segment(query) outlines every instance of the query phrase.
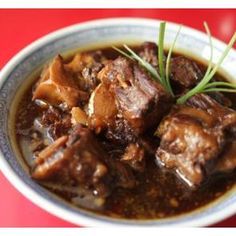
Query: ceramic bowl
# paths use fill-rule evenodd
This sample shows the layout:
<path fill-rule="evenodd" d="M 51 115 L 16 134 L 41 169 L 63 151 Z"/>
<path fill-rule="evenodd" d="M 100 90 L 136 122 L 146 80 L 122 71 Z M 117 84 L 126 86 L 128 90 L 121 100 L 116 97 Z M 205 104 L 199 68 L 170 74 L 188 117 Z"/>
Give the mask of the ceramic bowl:
<path fill-rule="evenodd" d="M 155 20 L 131 18 L 117 18 L 113 19 L 97 20 L 85 23 L 70 26 L 47 35 L 33 43 L 21 51 L 1 70 L 0 79 L 0 167 L 3 173 L 9 180 L 20 192 L 37 205 L 49 212 L 63 219 L 79 225 L 94 226 L 136 225 L 155 226 L 199 226 L 208 225 L 224 219 L 228 217 L 236 212 L 236 188 L 233 188 L 218 199 L 203 207 L 191 212 L 174 217 L 157 220 L 147 220 L 143 221 L 115 219 L 98 215 L 75 207 L 54 195 L 43 188 L 30 178 L 29 172 L 24 163 L 16 148 L 13 125 L 14 105 L 18 95 L 25 85 L 28 83 L 33 72 L 37 71 L 47 61 L 59 53 L 65 54 L 76 49 L 82 49 L 96 47 L 100 45 L 123 43 L 132 44 L 145 41 L 156 41 L 158 32 L 159 21 Z M 199 31 L 187 27 L 183 27 L 179 36 L 176 49 L 202 60 L 208 60 L 210 52 L 208 39 L 207 35 Z M 236 82 L 236 52 L 232 50 L 222 65 L 222 69 L 232 81 Z M 171 23 L 167 23 L 166 37 L 165 41 L 167 45 L 172 42 L 178 29 L 178 25 Z M 225 44 L 214 38 L 214 62 L 225 48 Z"/>

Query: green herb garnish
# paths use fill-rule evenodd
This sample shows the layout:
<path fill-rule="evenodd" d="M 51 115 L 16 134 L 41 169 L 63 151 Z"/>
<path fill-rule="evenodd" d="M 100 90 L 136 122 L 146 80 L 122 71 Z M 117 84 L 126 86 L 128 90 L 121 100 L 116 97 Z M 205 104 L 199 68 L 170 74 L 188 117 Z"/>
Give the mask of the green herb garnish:
<path fill-rule="evenodd" d="M 236 32 L 235 32 L 225 50 L 221 56 L 219 60 L 215 65 L 216 66 L 212 67 L 213 49 L 213 47 L 211 35 L 209 28 L 206 22 L 204 22 L 204 26 L 208 35 L 209 39 L 211 53 L 207 70 L 202 80 L 192 89 L 178 99 L 177 100 L 177 104 L 181 104 L 185 103 L 188 99 L 196 94 L 200 93 L 215 92 L 219 91 L 222 92 L 236 92 L 236 85 L 232 84 L 228 82 L 210 82 L 216 73 L 225 58 L 228 54 L 230 50 L 233 46 L 236 41 Z"/>
<path fill-rule="evenodd" d="M 123 47 L 128 51 L 126 52 L 116 47 L 113 47 L 114 49 L 123 55 L 132 60 L 136 61 L 150 73 L 153 79 L 159 81 L 168 93 L 170 93 L 174 98 L 174 94 L 169 80 L 170 64 L 171 55 L 174 48 L 175 43 L 177 40 L 178 35 L 180 31 L 180 28 L 179 30 L 170 49 L 168 53 L 168 57 L 165 63 L 164 46 L 164 42 L 165 30 L 166 22 L 161 22 L 160 25 L 159 35 L 158 42 L 158 58 L 160 74 L 158 72 L 156 68 L 155 68 L 149 63 L 143 59 L 138 55 L 130 48 L 126 45 L 124 43 Z"/>
<path fill-rule="evenodd" d="M 149 63 L 143 59 L 138 55 L 130 48 L 126 45 L 123 45 L 127 52 L 124 51 L 116 47 L 113 47 L 114 49 L 126 57 L 132 60 L 136 61 L 148 71 L 151 75 L 153 79 L 159 81 L 167 92 L 174 96 L 173 90 L 170 83 L 171 60 L 171 56 L 176 42 L 181 29 L 181 25 L 172 44 L 168 52 L 167 58 L 165 60 L 164 49 L 164 40 L 165 36 L 166 22 L 161 22 L 160 25 L 158 40 L 158 56 L 159 72 Z M 181 104 L 185 103 L 188 99 L 196 94 L 200 93 L 215 92 L 219 91 L 222 92 L 236 92 L 236 85 L 228 82 L 224 82 L 216 81 L 211 82 L 212 78 L 214 77 L 223 61 L 236 41 L 236 31 L 234 34 L 222 55 L 219 60 L 214 66 L 212 61 L 213 57 L 213 46 L 211 34 L 210 30 L 206 22 L 204 22 L 204 26 L 209 39 L 210 49 L 210 56 L 208 66 L 204 76 L 200 82 L 196 86 L 190 90 L 184 95 L 177 99 L 177 104 Z"/>
<path fill-rule="evenodd" d="M 169 78 L 170 76 L 171 64 L 170 62 L 173 50 L 174 50 L 174 47 L 176 42 L 181 29 L 181 26 L 180 26 L 178 31 L 176 35 L 173 43 L 170 48 L 168 52 L 168 55 L 166 61 L 166 81 L 167 85 L 172 92 L 173 96 L 174 95 L 170 82 L 170 78 Z"/>
<path fill-rule="evenodd" d="M 165 65 L 164 59 L 165 61 L 164 55 L 165 57 L 164 52 L 164 44 L 165 32 L 166 24 L 165 22 L 161 22 L 160 25 L 160 27 L 158 39 L 158 57 L 159 69 L 163 84 L 164 84 L 164 87 L 166 87 L 165 75 L 164 68 L 164 63 Z"/>

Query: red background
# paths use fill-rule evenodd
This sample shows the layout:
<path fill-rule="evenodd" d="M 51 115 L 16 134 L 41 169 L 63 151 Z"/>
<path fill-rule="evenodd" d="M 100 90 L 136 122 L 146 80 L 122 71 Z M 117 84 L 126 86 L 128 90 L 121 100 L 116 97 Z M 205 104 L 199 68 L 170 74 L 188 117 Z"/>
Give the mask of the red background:
<path fill-rule="evenodd" d="M 233 33 L 236 29 L 236 10 L 155 10 L 157 9 L 143 10 L 132 9 L 126 10 L 100 10 L 0 10 L 0 28 L 1 32 L 0 41 L 0 70 L 11 57 L 21 49 L 36 39 L 52 31 L 68 25 L 94 19 L 112 17 L 143 17 L 160 19 L 172 21 L 190 26 L 203 31 L 203 21 L 207 21 L 211 29 L 214 36 L 224 41 L 228 41 Z M 0 227 L 69 227 L 73 225 L 49 214 L 32 203 L 13 188 L 0 172 Z M 217 224 L 214 226 L 236 226 L 236 214 L 235 216 Z"/>

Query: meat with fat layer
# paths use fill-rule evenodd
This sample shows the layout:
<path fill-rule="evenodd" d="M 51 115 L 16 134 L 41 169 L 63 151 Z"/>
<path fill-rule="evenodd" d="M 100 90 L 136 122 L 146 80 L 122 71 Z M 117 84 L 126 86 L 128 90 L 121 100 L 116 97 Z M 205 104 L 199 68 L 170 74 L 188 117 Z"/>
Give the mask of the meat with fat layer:
<path fill-rule="evenodd" d="M 72 107 L 77 105 L 81 102 L 88 100 L 88 94 L 80 89 L 78 85 L 69 72 L 65 70 L 65 66 L 64 66 L 62 56 L 57 56 L 43 72 L 34 92 L 33 93 L 33 100 L 37 99 L 44 100 L 53 105 L 58 105 L 61 103 L 66 103 L 68 107 Z"/>
<path fill-rule="evenodd" d="M 98 51 L 82 53 L 77 53 L 69 63 L 65 64 L 65 67 L 67 71 L 71 72 L 78 82 L 81 89 L 90 93 L 94 90 L 99 83 L 99 81 L 97 77 L 98 72 L 103 68 L 106 63 L 107 60 L 99 49 Z"/>
<path fill-rule="evenodd" d="M 216 170 L 216 166 L 219 161 L 223 149 L 228 141 L 227 135 L 231 127 L 235 126 L 236 116 L 236 112 L 228 108 L 222 106 L 206 94 L 198 94 L 189 99 L 186 105 L 176 105 L 168 116 L 164 118 L 159 127 L 157 133 L 161 140 L 160 146 L 157 150 L 156 157 L 159 163 L 170 169 L 176 170 L 177 174 L 187 182 L 191 186 L 199 185 L 203 181 L 205 177 L 211 174 Z"/>

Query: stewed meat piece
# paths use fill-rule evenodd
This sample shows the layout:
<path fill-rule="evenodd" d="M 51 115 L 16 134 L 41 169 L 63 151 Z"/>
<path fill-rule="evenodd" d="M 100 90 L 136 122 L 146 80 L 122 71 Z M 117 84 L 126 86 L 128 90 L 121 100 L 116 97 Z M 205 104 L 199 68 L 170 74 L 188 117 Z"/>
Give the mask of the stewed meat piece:
<path fill-rule="evenodd" d="M 143 133 L 146 130 L 159 122 L 163 115 L 167 112 L 170 107 L 171 99 L 167 92 L 163 88 L 160 84 L 154 81 L 150 78 L 146 72 L 139 67 L 135 65 L 133 68 L 133 78 L 126 78 L 128 86 L 126 87 L 118 86 L 120 87 L 115 88 L 115 93 L 122 113 L 124 118 L 128 121 L 137 134 Z"/>
<path fill-rule="evenodd" d="M 236 126 L 236 112 L 228 108 L 222 106 L 209 96 L 204 94 L 198 94 L 188 100 L 187 105 L 181 105 L 173 107 L 172 111 L 168 116 L 164 118 L 159 127 L 157 132 L 161 140 L 160 146 L 157 150 L 156 157 L 159 163 L 170 169 L 176 170 L 177 174 L 187 182 L 190 186 L 198 185 L 203 181 L 206 176 L 214 172 L 219 159 L 220 154 L 228 141 L 227 137 L 232 127 Z"/>
<path fill-rule="evenodd" d="M 93 129 L 97 134 L 105 130 L 105 136 L 111 141 L 120 144 L 127 144 L 127 143 L 135 140 L 136 138 L 132 129 L 126 120 L 119 113 L 116 100 L 114 94 L 110 89 L 110 87 L 107 83 L 101 82 L 96 88 L 91 95 L 88 106 L 88 111 L 89 117 L 88 121 L 89 125 L 89 128 Z"/>
<path fill-rule="evenodd" d="M 65 65 L 66 70 L 71 72 L 76 79 L 79 84 L 79 87 L 84 91 L 91 93 L 96 87 L 99 83 L 99 80 L 97 79 L 97 75 L 99 71 L 103 68 L 106 63 L 107 59 L 104 57 L 103 53 L 99 50 L 92 52 L 81 53 L 77 53 L 69 63 Z"/>
<path fill-rule="evenodd" d="M 197 64 L 192 60 L 184 56 L 177 56 L 171 59 L 171 80 L 179 86 L 183 88 L 183 89 L 190 88 L 197 84 L 200 80 L 202 78 L 203 74 L 201 70 Z M 146 42 L 141 45 L 140 50 L 138 53 L 145 61 L 151 64 L 154 68 L 158 68 L 158 48 L 156 44 L 150 42 Z"/>
<path fill-rule="evenodd" d="M 192 60 L 184 56 L 177 56 L 171 59 L 171 78 L 175 83 L 184 88 L 190 88 L 197 84 L 201 78 L 202 78 L 203 74 L 201 70 L 197 64 Z M 140 47 L 140 49 L 138 53 L 145 61 L 151 64 L 154 68 L 158 68 L 158 48 L 156 44 L 151 42 L 144 42 Z"/>
<path fill-rule="evenodd" d="M 78 105 L 83 104 L 88 101 L 89 95 L 95 88 L 99 83 L 97 76 L 98 72 L 102 69 L 106 60 L 101 51 L 96 51 L 89 53 L 77 53 L 69 63 L 64 62 L 63 58 L 60 55 L 56 56 L 50 65 L 45 68 L 37 85 L 33 95 L 33 100 L 38 99 L 44 100 L 53 105 L 58 105 L 61 103 L 65 103 L 69 108 L 74 107 Z"/>
<path fill-rule="evenodd" d="M 64 136 L 60 138 L 41 152 L 36 159 L 36 166 L 32 174 L 35 179 L 42 180 L 48 180 L 55 181 L 60 183 L 74 186 L 79 185 L 94 189 L 99 195 L 107 195 L 109 191 L 108 192 L 107 186 L 103 183 L 108 174 L 108 168 L 104 161 L 107 157 L 107 155 L 90 130 L 79 125 L 77 125 L 70 136 Z"/>
<path fill-rule="evenodd" d="M 171 105 L 171 98 L 169 95 L 159 83 L 154 81 L 141 67 L 123 57 L 120 57 L 115 60 L 107 64 L 103 70 L 99 73 L 99 77 L 103 83 L 109 84 L 109 88 L 114 94 L 119 111 L 123 118 L 128 121 L 129 124 L 136 134 L 141 134 L 149 128 L 157 124 L 165 113 L 167 112 Z"/>
<path fill-rule="evenodd" d="M 211 163 L 215 160 L 222 149 L 224 140 L 222 130 L 220 129 L 215 129 L 208 125 L 212 119 L 206 112 L 195 110 L 194 108 L 184 107 L 175 107 L 172 111 L 162 122 L 158 130 L 158 134 L 161 139 L 160 147 L 157 150 L 156 157 L 159 162 L 167 168 L 176 170 L 178 175 L 186 181 L 191 186 L 200 184 L 204 178 L 205 173 L 211 171 Z"/>
<path fill-rule="evenodd" d="M 213 116 L 211 117 L 216 117 L 219 123 L 218 125 L 224 130 L 226 142 L 224 149 L 220 156 L 219 160 L 215 169 L 215 172 L 228 172 L 234 170 L 236 167 L 236 160 L 235 156 L 236 146 L 235 140 L 236 134 L 236 112 L 229 108 L 225 107 L 221 105 L 217 105 L 217 102 L 213 99 L 206 95 L 199 94 L 194 97 L 188 101 L 188 104 L 209 111 L 207 112 Z M 219 93 L 221 104 L 230 106 L 231 104 L 227 102 L 227 98 L 224 99 L 224 95 L 220 94 Z"/>
<path fill-rule="evenodd" d="M 134 176 L 130 167 L 114 158 L 110 158 L 94 135 L 89 129 L 79 125 L 77 125 L 69 136 L 62 136 L 53 143 L 38 154 L 36 158 L 36 165 L 32 174 L 33 178 L 40 180 L 48 180 L 71 186 L 83 186 L 94 191 L 99 195 L 106 196 L 110 193 L 108 185 L 112 181 L 113 185 L 109 186 L 119 186 L 125 188 L 133 188 L 136 183 Z"/>
<path fill-rule="evenodd" d="M 197 84 L 203 76 L 201 71 L 197 64 L 192 60 L 191 60 L 184 56 L 176 56 L 178 57 L 174 57 L 171 61 L 171 79 L 174 81 L 179 85 L 184 88 L 190 88 Z"/>
<path fill-rule="evenodd" d="M 68 107 L 72 107 L 77 105 L 81 102 L 88 100 L 88 94 L 84 91 L 81 90 L 76 82 L 70 72 L 66 71 L 65 67 L 63 63 L 63 60 L 61 56 L 56 56 L 48 67 L 46 67 L 42 74 L 40 79 L 33 94 L 33 100 L 38 99 L 47 101 L 50 105 L 58 105 L 64 102 Z"/>
<path fill-rule="evenodd" d="M 141 57 L 143 59 L 147 62 L 151 64 L 154 68 L 157 68 L 158 66 L 158 48 L 156 44 L 151 42 L 146 42 L 141 45 L 140 50 L 138 53 Z"/>
<path fill-rule="evenodd" d="M 235 110 L 229 108 L 221 105 L 214 99 L 209 96 L 210 95 L 202 94 L 196 94 L 196 95 L 192 97 L 187 101 L 187 105 L 188 105 L 195 108 L 200 109 L 208 113 L 211 117 L 217 121 L 217 125 L 221 127 L 226 129 L 228 128 L 232 129 L 235 131 L 234 129 L 236 124 L 236 114 Z M 227 130 L 230 131 L 229 129 Z"/>

